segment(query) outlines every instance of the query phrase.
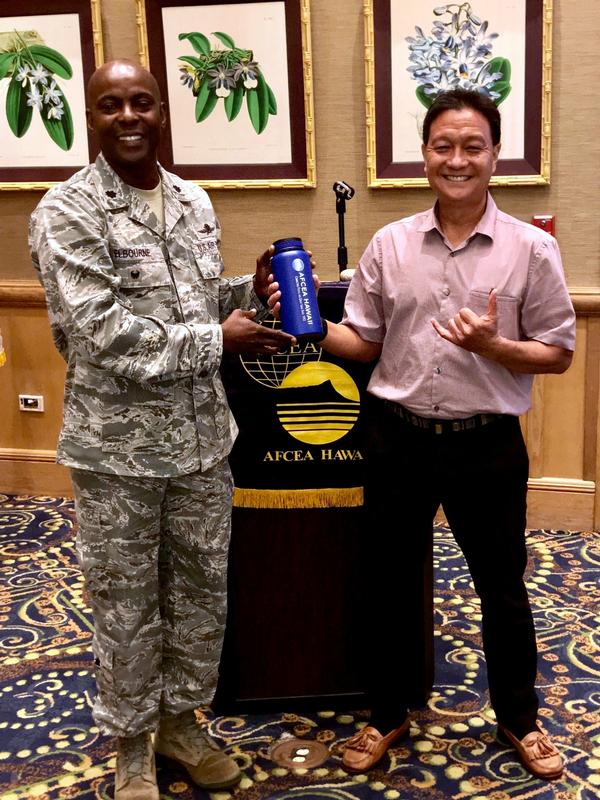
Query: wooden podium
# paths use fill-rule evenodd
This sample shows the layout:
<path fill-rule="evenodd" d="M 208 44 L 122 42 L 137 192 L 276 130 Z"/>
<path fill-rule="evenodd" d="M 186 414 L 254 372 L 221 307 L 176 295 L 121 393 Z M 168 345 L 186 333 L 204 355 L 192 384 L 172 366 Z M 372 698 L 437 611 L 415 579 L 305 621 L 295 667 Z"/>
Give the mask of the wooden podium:
<path fill-rule="evenodd" d="M 312 344 L 312 351 L 273 365 L 268 360 L 248 362 L 234 356 L 224 362 L 223 377 L 231 406 L 241 431 L 230 458 L 236 486 L 230 552 L 228 621 L 214 709 L 219 713 L 274 710 L 357 709 L 369 707 L 365 693 L 365 660 L 369 654 L 369 626 L 362 595 L 364 554 L 371 543 L 359 494 L 364 466 L 360 400 L 354 402 L 354 385 L 363 397 L 371 370 L 366 366 L 329 357 Z M 432 572 L 430 563 L 411 608 L 406 610 L 422 637 L 420 653 L 410 653 L 414 668 L 412 706 L 424 705 L 433 684 Z M 331 443 L 331 430 L 299 435 L 285 415 L 288 408 L 319 409 L 319 391 L 325 396 L 324 407 L 335 409 L 338 398 L 346 419 L 351 407 L 351 428 Z M 341 318 L 347 283 L 324 283 L 318 296 L 322 315 L 334 322 Z M 317 444 L 296 438 L 318 436 Z"/>

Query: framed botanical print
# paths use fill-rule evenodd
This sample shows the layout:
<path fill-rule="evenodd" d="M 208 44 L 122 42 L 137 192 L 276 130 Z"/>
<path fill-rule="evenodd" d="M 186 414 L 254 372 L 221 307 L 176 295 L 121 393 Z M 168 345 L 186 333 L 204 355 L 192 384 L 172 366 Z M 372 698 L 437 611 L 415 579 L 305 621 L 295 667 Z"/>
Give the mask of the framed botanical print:
<path fill-rule="evenodd" d="M 138 0 L 140 59 L 156 76 L 169 112 L 169 122 L 159 155 L 162 164 L 183 177 L 209 187 L 224 188 L 302 188 L 315 186 L 314 117 L 313 111 L 309 0 L 203 0 Z"/>
<path fill-rule="evenodd" d="M 500 109 L 502 121 L 502 148 L 492 185 L 548 184 L 550 179 L 550 147 L 552 24 L 551 0 L 506 0 L 501 5 L 494 0 L 473 0 L 456 3 L 429 4 L 420 0 L 364 0 L 368 183 L 372 188 L 427 186 L 420 149 L 422 122 L 428 107 L 439 92 L 456 87 L 479 91 L 488 95 Z"/>
<path fill-rule="evenodd" d="M 85 86 L 94 69 L 103 61 L 100 9 L 99 0 L 55 0 L 50 4 L 41 0 L 19 0 L 19 3 L 4 3 L 0 9 L 0 170 L 0 189 L 27 189 L 46 188 L 67 178 L 94 158 L 96 153 L 88 134 L 85 111 Z"/>

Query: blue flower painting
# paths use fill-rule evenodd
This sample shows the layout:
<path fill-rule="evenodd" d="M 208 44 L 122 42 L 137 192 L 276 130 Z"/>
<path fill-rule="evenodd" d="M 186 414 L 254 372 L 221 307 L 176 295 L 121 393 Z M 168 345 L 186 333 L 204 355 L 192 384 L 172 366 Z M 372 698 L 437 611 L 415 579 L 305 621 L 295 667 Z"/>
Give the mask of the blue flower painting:
<path fill-rule="evenodd" d="M 454 88 L 462 88 L 486 93 L 498 106 L 511 92 L 511 65 L 508 59 L 491 54 L 499 34 L 489 31 L 489 23 L 477 16 L 468 2 L 439 5 L 433 9 L 434 19 L 430 35 L 425 34 L 421 27 L 415 26 L 416 36 L 406 37 L 409 51 L 409 62 L 408 71 L 417 84 L 416 97 L 427 109 L 439 93 Z"/>

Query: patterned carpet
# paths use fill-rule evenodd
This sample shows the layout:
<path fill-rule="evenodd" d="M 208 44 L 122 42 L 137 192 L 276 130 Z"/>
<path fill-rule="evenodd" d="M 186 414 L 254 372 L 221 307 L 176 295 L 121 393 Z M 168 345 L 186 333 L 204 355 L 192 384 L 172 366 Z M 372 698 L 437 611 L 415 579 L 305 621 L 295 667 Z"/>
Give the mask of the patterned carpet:
<path fill-rule="evenodd" d="M 293 800 L 297 798 L 341 800 L 439 800 L 443 798 L 484 800 L 591 800 L 600 796 L 600 670 L 598 586 L 600 551 L 597 534 L 560 531 L 530 531 L 530 572 L 528 578 L 540 649 L 538 685 L 544 722 L 569 762 L 563 778 L 551 784 L 531 778 L 520 766 L 513 752 L 496 739 L 493 715 L 486 702 L 485 671 L 478 628 L 479 609 L 464 562 L 447 528 L 436 529 L 436 685 L 427 709 L 416 711 L 409 738 L 400 741 L 378 768 L 367 776 L 350 776 L 341 769 L 340 745 L 368 719 L 365 712 L 256 715 L 207 719 L 211 734 L 223 743 L 242 766 L 245 777 L 235 792 L 206 793 L 191 786 L 171 762 L 158 761 L 160 797 L 170 800 Z M 82 595 L 82 582 L 74 556 L 74 515 L 72 503 L 57 498 L 0 496 L 0 800 L 76 798 L 82 800 L 113 798 L 114 755 L 112 741 L 100 735 L 90 716 L 93 682 L 90 646 L 92 623 Z M 331 755 L 321 768 L 285 770 L 270 760 L 271 746 L 288 736 L 319 740 L 327 746 Z"/>

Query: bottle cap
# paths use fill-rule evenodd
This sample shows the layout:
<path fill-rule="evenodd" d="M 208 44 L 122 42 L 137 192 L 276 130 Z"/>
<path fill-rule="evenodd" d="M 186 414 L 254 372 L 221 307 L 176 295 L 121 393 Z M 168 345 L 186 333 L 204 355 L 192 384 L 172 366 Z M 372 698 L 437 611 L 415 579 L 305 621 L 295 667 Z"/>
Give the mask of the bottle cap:
<path fill-rule="evenodd" d="M 289 237 L 285 238 L 279 239 L 273 242 L 276 251 L 280 251 L 286 249 L 303 249 L 303 243 L 301 238 L 297 237 Z"/>

